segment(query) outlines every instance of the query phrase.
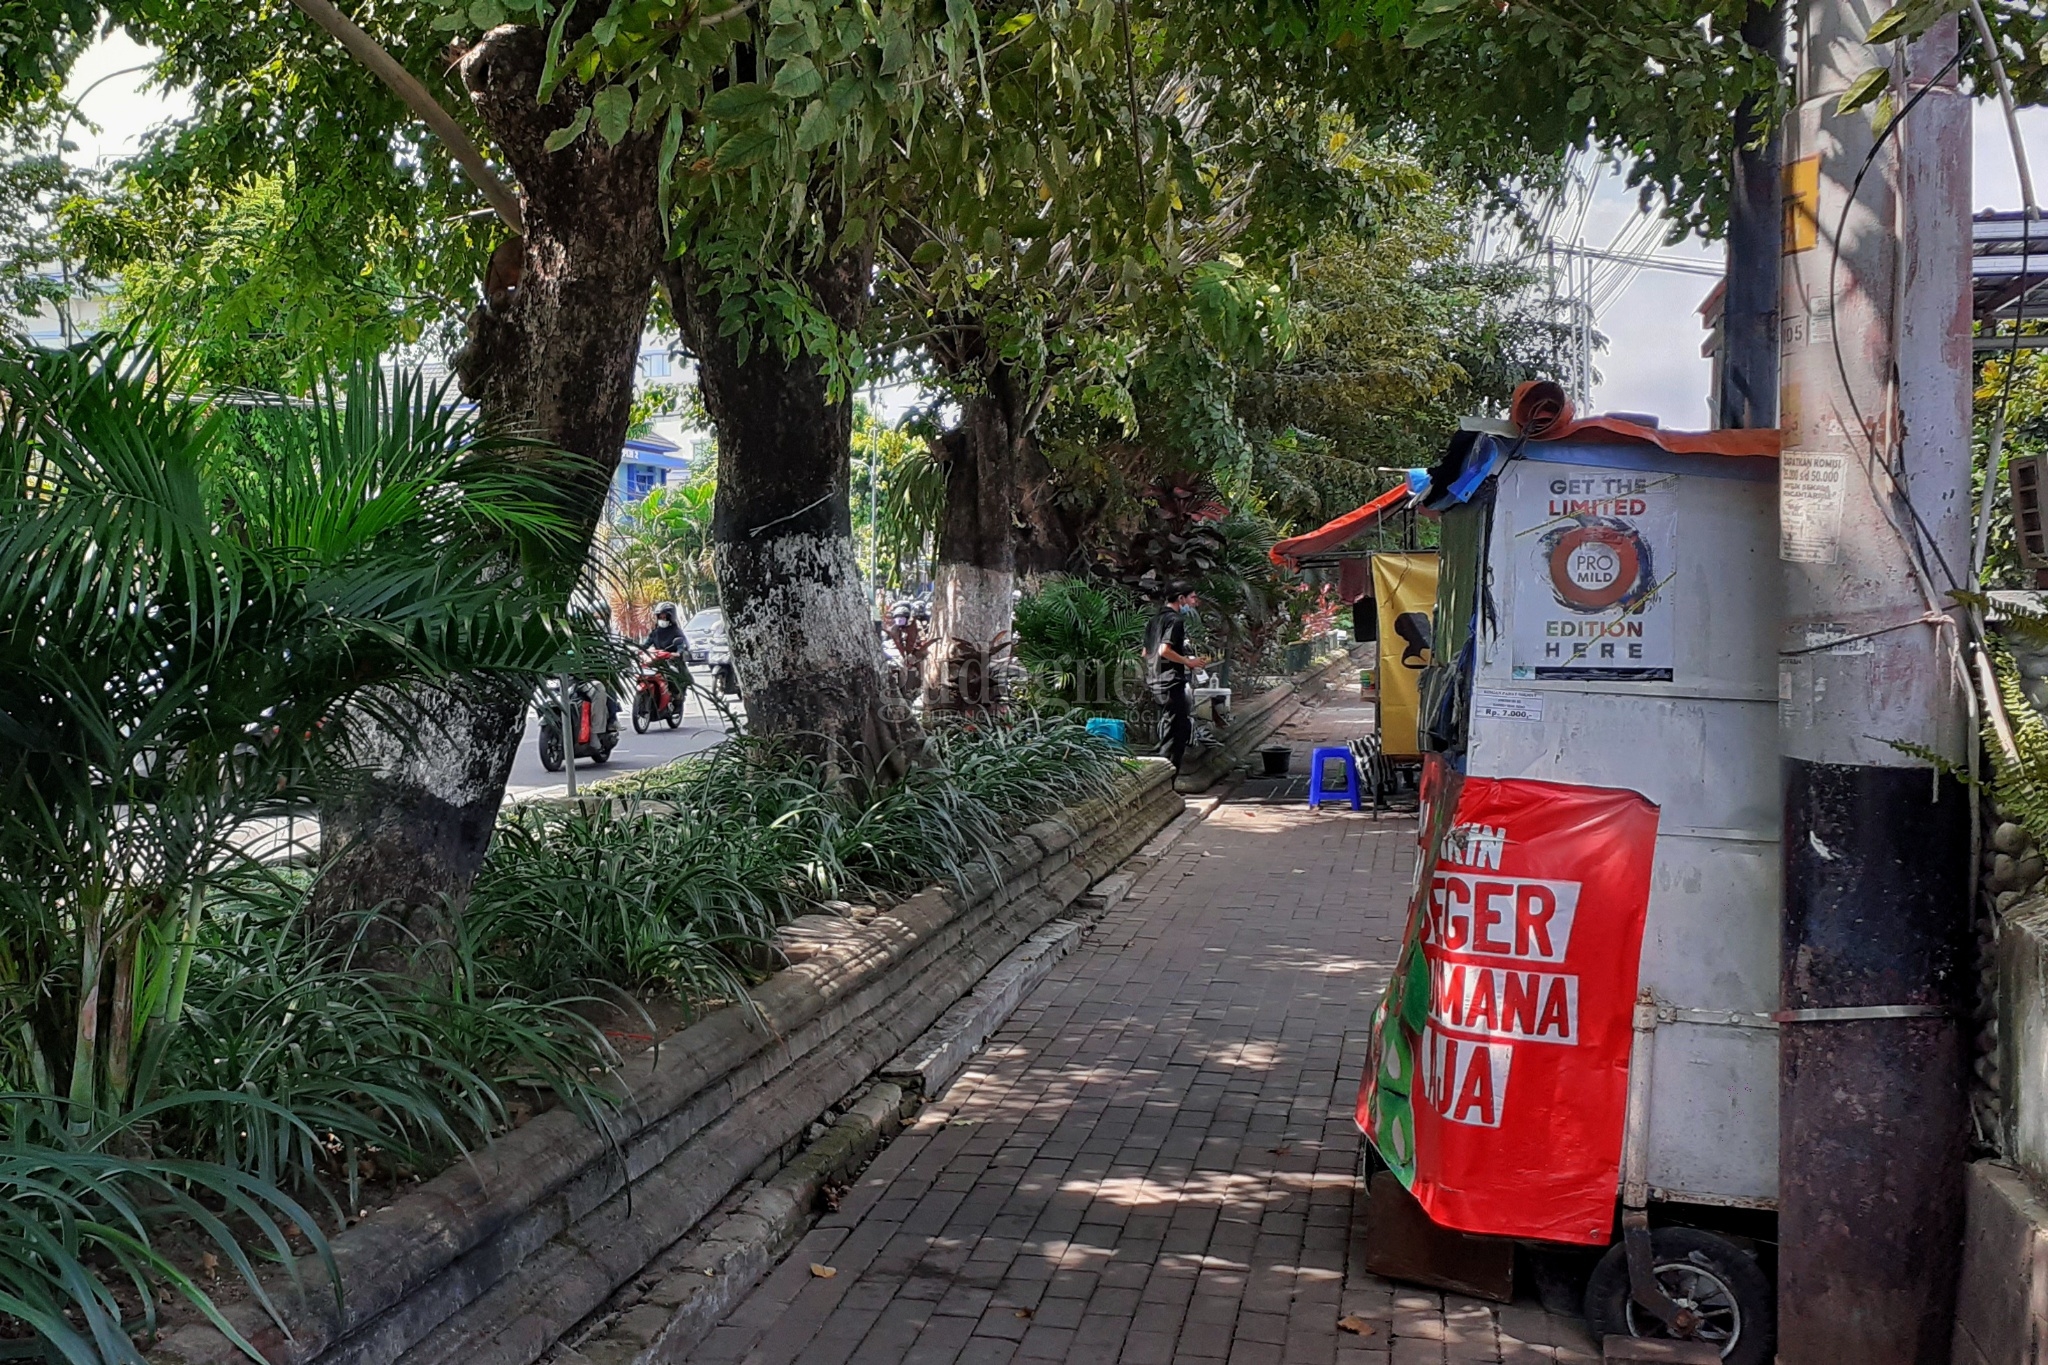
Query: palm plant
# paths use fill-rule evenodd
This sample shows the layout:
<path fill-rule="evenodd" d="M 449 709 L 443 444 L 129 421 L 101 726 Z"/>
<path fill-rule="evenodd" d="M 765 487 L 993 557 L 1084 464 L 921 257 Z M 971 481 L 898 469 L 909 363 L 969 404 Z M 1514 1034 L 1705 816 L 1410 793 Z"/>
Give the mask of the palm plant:
<path fill-rule="evenodd" d="M 248 1091 L 204 1099 L 158 1093 L 165 1059 L 188 1011 L 193 959 L 209 897 L 244 856 L 252 821 L 306 809 L 350 774 L 351 741 L 369 721 L 386 737 L 419 732 L 432 683 L 462 672 L 530 676 L 548 668 L 579 639 L 558 587 L 539 571 L 570 533 L 555 505 L 548 452 L 481 429 L 440 390 L 364 367 L 310 406 L 282 407 L 260 454 L 239 441 L 229 410 L 184 394 L 175 367 L 145 346 L 117 337 L 62 351 L 0 344 L 0 749 L 0 1063 L 0 1087 L 37 1100 L 0 1109 L 0 1140 L 29 1159 L 0 1168 L 0 1199 L 25 1198 L 68 1170 L 75 1198 L 122 1226 L 145 1270 L 148 1220 L 191 1203 L 150 1193 L 205 1188 L 300 1217 L 278 1189 L 164 1165 L 149 1148 L 181 1105 L 242 1107 L 244 1129 L 307 1127 Z M 0 1258 L 0 1309 L 30 1322 L 70 1355 L 49 1314 L 54 1285 L 94 1341 L 126 1340 L 114 1300 L 95 1286 L 75 1237 L 53 1235 Z M 53 1195 L 32 1205 L 68 1227 L 68 1204 Z M 41 1145 L 32 1131 L 66 1134 L 68 1146 Z M 100 1150 L 108 1132 L 126 1133 L 116 1151 Z"/>
<path fill-rule="evenodd" d="M 1035 592 L 1019 600 L 1015 612 L 1018 659 L 1026 668 L 1032 691 L 1040 700 L 1119 713 L 1137 699 L 1140 689 L 1140 658 L 1146 615 L 1129 594 L 1116 584 L 1097 584 L 1073 577 L 1049 580 Z"/>
<path fill-rule="evenodd" d="M 612 569 L 629 602 L 636 606 L 661 598 L 677 602 L 686 616 L 718 599 L 711 559 L 711 526 L 716 490 L 715 480 L 702 476 L 682 485 L 653 489 L 641 501 L 623 510 L 613 527 L 611 549 Z"/>

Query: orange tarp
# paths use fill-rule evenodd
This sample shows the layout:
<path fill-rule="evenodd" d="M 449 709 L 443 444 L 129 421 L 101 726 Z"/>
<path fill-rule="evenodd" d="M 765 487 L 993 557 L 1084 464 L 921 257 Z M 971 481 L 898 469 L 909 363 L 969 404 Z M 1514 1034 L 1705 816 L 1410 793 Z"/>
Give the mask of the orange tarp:
<path fill-rule="evenodd" d="M 1295 568 L 1302 557 L 1333 549 L 1358 535 L 1371 531 L 1386 517 L 1407 504 L 1410 494 L 1406 486 L 1402 484 L 1354 511 L 1342 515 L 1313 531 L 1278 541 L 1268 553 L 1272 563 L 1284 568 Z"/>
<path fill-rule="evenodd" d="M 1550 381 L 1526 381 L 1514 391 L 1509 420 L 1529 440 L 1549 442 L 1569 439 L 1594 443 L 1645 443 L 1675 454 L 1776 458 L 1781 451 L 1781 433 L 1774 429 L 1730 429 L 1696 432 L 1664 430 L 1613 417 L 1576 418 L 1570 401 L 1560 386 Z M 1373 530 L 1385 517 L 1407 505 L 1410 491 L 1403 485 L 1313 531 L 1277 542 L 1268 554 L 1274 564 L 1295 569 L 1302 558 L 1336 548 L 1356 536 Z"/>
<path fill-rule="evenodd" d="M 1669 431 L 1612 417 L 1575 418 L 1571 404 L 1561 387 L 1550 381 L 1526 381 L 1517 388 L 1512 401 L 1509 421 L 1531 440 L 1552 441 L 1568 439 L 1597 442 L 1637 441 L 1652 444 L 1671 453 L 1751 457 L 1776 457 L 1780 452 L 1781 433 L 1774 429 L 1729 429 L 1700 432 Z"/>

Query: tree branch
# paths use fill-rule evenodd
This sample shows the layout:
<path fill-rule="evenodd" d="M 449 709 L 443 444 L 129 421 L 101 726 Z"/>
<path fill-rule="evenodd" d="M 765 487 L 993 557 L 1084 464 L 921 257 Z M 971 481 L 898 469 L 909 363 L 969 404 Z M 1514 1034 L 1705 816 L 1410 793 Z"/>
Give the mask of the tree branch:
<path fill-rule="evenodd" d="M 465 129 L 440 104 L 428 90 L 383 47 L 326 0 L 293 0 L 294 4 L 396 94 L 447 147 L 512 233 L 523 234 L 523 220 L 520 202 L 510 187 L 493 171 Z"/>

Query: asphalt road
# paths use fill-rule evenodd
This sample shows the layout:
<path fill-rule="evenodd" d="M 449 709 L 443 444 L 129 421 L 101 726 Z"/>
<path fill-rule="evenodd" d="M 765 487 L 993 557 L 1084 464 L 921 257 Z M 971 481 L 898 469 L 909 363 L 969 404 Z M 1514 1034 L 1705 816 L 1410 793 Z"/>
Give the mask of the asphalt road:
<path fill-rule="evenodd" d="M 673 731 L 659 721 L 644 735 L 633 733 L 629 711 L 621 711 L 621 739 L 607 763 L 599 766 L 586 759 L 577 761 L 575 771 L 579 787 L 602 778 L 661 765 L 676 758 L 708 749 L 727 737 L 723 717 L 694 691 L 687 701 L 682 726 Z M 508 781 L 507 798 L 514 800 L 537 796 L 566 794 L 566 774 L 546 772 L 538 758 L 539 716 L 529 711 L 526 728 Z M 737 697 L 729 700 L 736 713 L 739 709 Z"/>

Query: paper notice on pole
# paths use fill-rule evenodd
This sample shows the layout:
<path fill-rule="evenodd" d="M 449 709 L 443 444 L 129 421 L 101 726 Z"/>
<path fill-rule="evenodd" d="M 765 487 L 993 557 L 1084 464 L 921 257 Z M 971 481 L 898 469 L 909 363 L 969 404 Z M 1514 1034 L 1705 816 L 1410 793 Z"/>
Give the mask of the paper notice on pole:
<path fill-rule="evenodd" d="M 1542 693 L 1531 691 L 1510 691 L 1481 688 L 1473 692 L 1473 715 L 1475 719 L 1483 719 L 1518 722 L 1541 722 L 1544 714 L 1544 698 Z"/>
<path fill-rule="evenodd" d="M 1780 485 L 1781 561 L 1799 563 L 1833 564 L 1839 559 L 1842 519 L 1849 469 L 1848 458 L 1843 454 L 1807 451 L 1786 451 L 1780 459 Z"/>

